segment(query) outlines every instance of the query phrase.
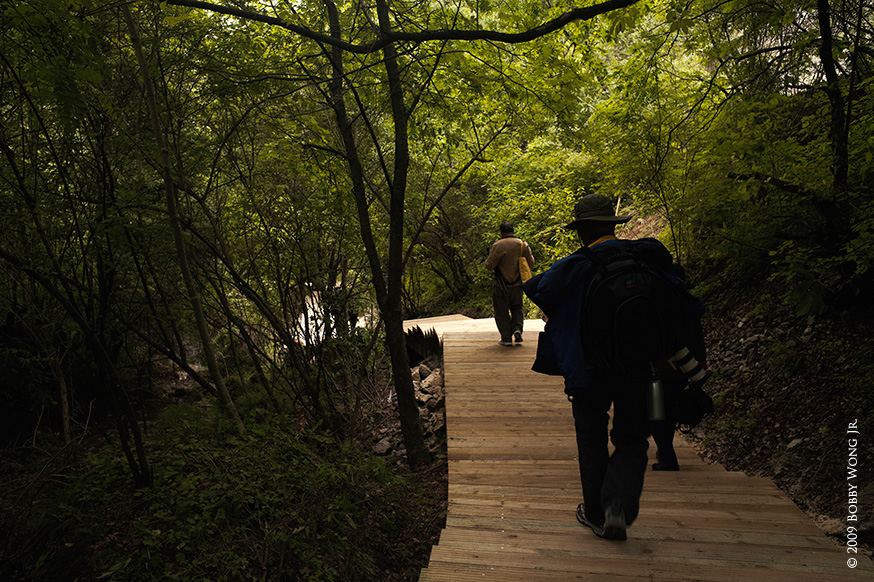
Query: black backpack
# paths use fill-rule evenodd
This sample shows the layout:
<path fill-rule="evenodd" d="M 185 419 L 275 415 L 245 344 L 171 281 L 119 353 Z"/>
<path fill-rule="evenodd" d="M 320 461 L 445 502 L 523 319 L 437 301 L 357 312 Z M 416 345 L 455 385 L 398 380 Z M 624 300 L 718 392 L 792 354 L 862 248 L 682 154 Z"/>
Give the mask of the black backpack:
<path fill-rule="evenodd" d="M 683 390 L 678 396 L 676 400 L 668 405 L 669 409 L 676 420 L 681 432 L 688 433 L 702 421 L 704 417 L 714 412 L 714 404 L 712 398 L 698 386 L 693 385 Z"/>
<path fill-rule="evenodd" d="M 598 256 L 585 246 L 581 251 L 594 263 L 589 274 L 580 323 L 584 349 L 588 364 L 597 369 L 628 371 L 649 368 L 651 362 L 668 358 L 683 345 L 683 330 L 685 326 L 684 299 L 681 290 L 659 269 L 639 259 L 626 247 Z"/>

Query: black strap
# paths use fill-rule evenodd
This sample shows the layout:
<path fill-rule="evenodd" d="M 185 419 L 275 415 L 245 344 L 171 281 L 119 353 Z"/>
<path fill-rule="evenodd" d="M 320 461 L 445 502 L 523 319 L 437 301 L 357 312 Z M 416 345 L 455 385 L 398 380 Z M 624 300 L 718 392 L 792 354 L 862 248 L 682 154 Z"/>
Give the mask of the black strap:
<path fill-rule="evenodd" d="M 502 275 L 498 266 L 493 269 L 497 284 L 503 295 L 507 295 L 508 291 L 509 284 Z"/>
<path fill-rule="evenodd" d="M 605 277 L 607 270 L 607 263 L 599 258 L 588 246 L 584 245 L 580 248 L 580 252 L 588 258 L 592 263 L 595 269 Z M 623 251 L 625 250 L 623 246 Z"/>
<path fill-rule="evenodd" d="M 594 253 L 588 246 L 584 244 L 580 249 L 580 252 L 592 261 L 592 263 L 598 266 L 602 266 L 602 262 L 598 259 Z"/>

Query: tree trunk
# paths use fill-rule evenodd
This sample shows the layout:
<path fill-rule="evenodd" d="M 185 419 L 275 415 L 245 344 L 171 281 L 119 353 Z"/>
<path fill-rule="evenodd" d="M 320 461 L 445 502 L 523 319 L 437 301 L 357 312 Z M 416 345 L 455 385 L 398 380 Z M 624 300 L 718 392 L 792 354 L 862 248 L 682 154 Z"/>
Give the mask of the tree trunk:
<path fill-rule="evenodd" d="M 177 257 L 184 282 L 190 300 L 195 321 L 202 344 L 204 356 L 212 380 L 215 384 L 224 410 L 234 424 L 239 434 L 244 433 L 244 426 L 231 397 L 218 366 L 209 333 L 198 290 L 189 265 L 186 246 L 176 204 L 176 193 L 170 169 L 169 154 L 163 135 L 151 78 L 148 72 L 147 63 L 143 54 L 137 30 L 130 12 L 129 7 L 125 4 L 123 12 L 144 82 L 146 98 L 155 139 L 159 148 L 160 161 L 168 211 L 173 234 Z"/>
<path fill-rule="evenodd" d="M 390 196 L 390 222 L 387 293 L 382 308 L 385 324 L 387 341 L 392 363 L 392 374 L 397 396 L 400 419 L 410 467 L 414 469 L 429 463 L 430 457 L 424 438 L 415 395 L 405 343 L 402 307 L 405 197 L 410 158 L 408 132 L 408 117 L 405 106 L 403 88 L 398 67 L 398 57 L 395 43 L 388 43 L 383 49 L 383 62 L 387 75 L 394 128 L 394 168 Z M 385 34 L 391 30 L 389 11 L 385 0 L 376 0 L 380 30 Z"/>
<path fill-rule="evenodd" d="M 820 52 L 820 57 L 826 78 L 826 91 L 830 104 L 830 123 L 829 136 L 831 141 L 833 182 L 832 194 L 834 202 L 847 190 L 849 161 L 848 146 L 848 138 L 846 130 L 845 105 L 845 99 L 839 83 L 839 78 L 833 55 L 834 44 L 830 21 L 830 6 L 828 0 L 817 0 L 818 19 L 821 37 Z"/>
<path fill-rule="evenodd" d="M 398 410 L 409 467 L 415 470 L 429 463 L 430 457 L 425 441 L 414 393 L 403 329 L 402 296 L 403 252 L 403 221 L 406 178 L 409 159 L 407 136 L 406 115 L 403 110 L 403 96 L 397 68 L 397 54 L 393 44 L 389 44 L 384 51 L 386 69 L 389 76 L 393 115 L 395 123 L 395 163 L 394 178 L 391 189 L 388 269 L 385 277 L 372 230 L 363 171 L 351 122 L 348 115 L 343 88 L 344 67 L 342 49 L 334 45 L 330 53 L 333 75 L 329 84 L 334 112 L 343 141 L 352 181 L 352 191 L 356 204 L 362 238 L 370 266 L 378 304 L 386 328 L 386 338 L 391 364 L 393 381 L 398 399 Z M 336 7 L 332 0 L 323 0 L 328 11 L 332 35 L 339 38 L 341 34 Z M 382 2 L 379 7 L 381 22 L 388 11 Z"/>
<path fill-rule="evenodd" d="M 60 402 L 64 442 L 65 446 L 69 446 L 72 442 L 72 432 L 70 414 L 69 394 L 62 366 L 60 357 L 52 357 L 50 363 L 52 371 L 58 383 L 60 396 Z"/>

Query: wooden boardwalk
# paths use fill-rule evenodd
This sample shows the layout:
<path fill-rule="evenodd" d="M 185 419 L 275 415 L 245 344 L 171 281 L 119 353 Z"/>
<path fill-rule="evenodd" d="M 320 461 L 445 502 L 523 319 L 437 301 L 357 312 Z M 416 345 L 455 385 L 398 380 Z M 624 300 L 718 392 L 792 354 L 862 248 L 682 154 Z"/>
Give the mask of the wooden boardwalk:
<path fill-rule="evenodd" d="M 444 350 L 449 472 L 449 502 L 447 525 L 420 576 L 420 582 L 483 580 L 487 581 L 594 580 L 818 581 L 873 580 L 874 566 L 867 555 L 854 556 L 828 538 L 770 481 L 704 463 L 682 438 L 675 439 L 681 472 L 647 472 L 639 518 L 630 529 L 628 542 L 602 541 L 576 522 L 574 511 L 581 497 L 571 412 L 559 379 L 530 372 L 542 321 L 526 321 L 525 343 L 518 347 L 499 347 L 493 320 L 473 320 L 456 316 L 415 322 L 425 328 L 434 326 L 444 339 Z M 849 569 L 847 559 L 857 557 L 858 568 Z"/>

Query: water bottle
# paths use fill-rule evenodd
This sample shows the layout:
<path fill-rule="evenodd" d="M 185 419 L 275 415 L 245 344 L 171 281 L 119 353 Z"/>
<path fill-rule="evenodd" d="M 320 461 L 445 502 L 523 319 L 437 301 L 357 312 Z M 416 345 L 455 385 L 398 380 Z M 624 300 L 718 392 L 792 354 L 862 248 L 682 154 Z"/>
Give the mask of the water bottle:
<path fill-rule="evenodd" d="M 647 390 L 647 409 L 649 421 L 660 421 L 665 420 L 665 411 L 664 392 L 662 382 L 658 377 L 652 376 L 649 382 Z"/>

